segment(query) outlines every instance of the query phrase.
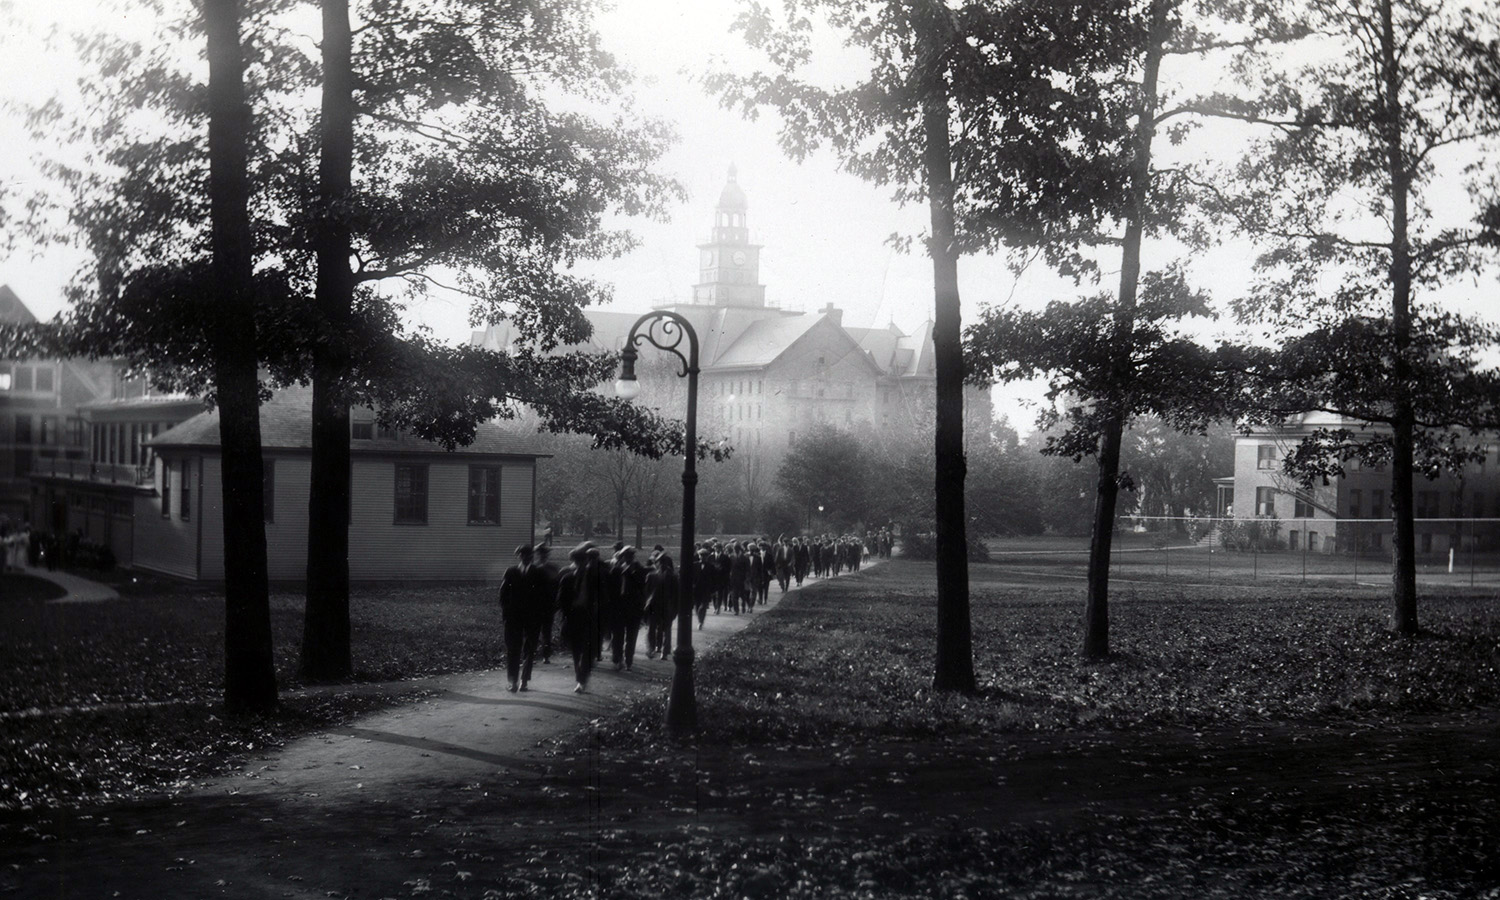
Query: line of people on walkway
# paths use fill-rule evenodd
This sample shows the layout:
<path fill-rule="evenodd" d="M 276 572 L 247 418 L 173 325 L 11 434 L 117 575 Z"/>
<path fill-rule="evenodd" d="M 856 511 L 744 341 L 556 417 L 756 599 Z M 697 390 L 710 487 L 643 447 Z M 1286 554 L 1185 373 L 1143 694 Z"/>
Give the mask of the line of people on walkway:
<path fill-rule="evenodd" d="M 584 542 L 569 552 L 569 566 L 559 570 L 549 562 L 549 544 L 517 547 L 518 563 L 508 568 L 502 579 L 499 598 L 504 626 L 509 691 L 527 691 L 538 654 L 543 664 L 551 663 L 555 619 L 561 617 L 559 636 L 571 654 L 577 693 L 585 692 L 595 663 L 603 661 L 606 641 L 615 670 L 632 669 L 642 627 L 646 630 L 647 658 L 667 659 L 672 653 L 672 631 L 680 609 L 680 578 L 671 556 L 658 544 L 643 565 L 635 547 L 617 543 L 608 561 L 592 542 Z M 696 565 L 692 603 L 701 630 L 711 606 L 715 613 L 747 614 L 767 601 L 773 580 L 783 593 L 810 576 L 829 577 L 858 569 L 870 552 L 865 541 L 855 535 L 782 536 L 773 542 L 765 538 L 723 542 L 711 540 L 695 544 Z"/>

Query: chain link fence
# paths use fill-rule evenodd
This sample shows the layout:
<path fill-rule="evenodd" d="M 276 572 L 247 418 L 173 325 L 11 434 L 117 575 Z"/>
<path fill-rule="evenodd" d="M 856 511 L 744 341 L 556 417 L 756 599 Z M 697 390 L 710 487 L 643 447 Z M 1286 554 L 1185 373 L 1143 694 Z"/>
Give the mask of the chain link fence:
<path fill-rule="evenodd" d="M 1249 583 L 1257 580 L 1378 586 L 1390 584 L 1393 566 L 1393 523 L 1390 519 L 1158 517 L 1134 516 L 1119 518 L 1112 541 L 1111 580 L 1223 583 Z M 1500 587 L 1500 518 L 1418 518 L 1415 529 L 1419 582 L 1431 585 Z M 1088 538 L 1049 537 L 990 541 L 991 560 L 1016 574 L 1037 578 L 1081 578 L 1086 571 L 1089 548 Z"/>

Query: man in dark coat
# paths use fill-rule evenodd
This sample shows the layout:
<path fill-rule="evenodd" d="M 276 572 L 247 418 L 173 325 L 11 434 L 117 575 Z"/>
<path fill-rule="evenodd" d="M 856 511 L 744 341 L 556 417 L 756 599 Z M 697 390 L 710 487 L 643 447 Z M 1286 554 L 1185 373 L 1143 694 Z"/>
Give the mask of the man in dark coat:
<path fill-rule="evenodd" d="M 503 621 L 508 683 L 508 690 L 515 693 L 518 689 L 527 626 L 534 618 L 534 601 L 530 594 L 535 585 L 535 579 L 528 574 L 532 568 L 533 548 L 529 545 L 521 545 L 515 552 L 520 561 L 506 570 L 502 578 L 499 597 Z M 525 667 L 525 678 L 529 680 L 532 659 L 535 653 L 535 645 L 533 641 Z"/>
<path fill-rule="evenodd" d="M 700 631 L 704 625 L 709 604 L 712 598 L 717 596 L 714 582 L 717 576 L 718 569 L 711 552 L 707 547 L 700 547 L 698 551 L 698 560 L 694 583 L 694 599 Z"/>
<path fill-rule="evenodd" d="M 553 651 L 554 621 L 557 611 L 555 606 L 556 586 L 561 571 L 556 564 L 549 561 L 551 548 L 550 543 L 545 542 L 535 547 L 534 558 L 537 578 L 544 583 L 544 591 L 547 602 L 545 611 L 539 612 L 540 632 L 539 652 L 542 664 L 550 664 Z"/>
<path fill-rule="evenodd" d="M 658 656 L 665 661 L 672 652 L 672 629 L 679 613 L 679 581 L 674 570 L 672 558 L 667 554 L 660 552 L 654 556 L 652 568 L 646 579 L 646 615 L 648 627 L 648 659 Z"/>
<path fill-rule="evenodd" d="M 749 612 L 749 587 L 750 567 L 749 558 L 742 546 L 736 543 L 733 547 L 730 559 L 730 607 L 737 616 L 742 610 Z"/>
<path fill-rule="evenodd" d="M 775 575 L 783 595 L 788 589 L 792 578 L 794 557 L 793 548 L 783 535 L 778 540 L 774 547 L 773 555 Z"/>
<path fill-rule="evenodd" d="M 811 555 L 805 539 L 800 537 L 795 539 L 794 556 L 794 572 L 796 583 L 800 587 L 807 576 L 811 562 Z"/>
<path fill-rule="evenodd" d="M 619 553 L 617 559 L 615 593 L 617 598 L 615 627 L 611 642 L 611 654 L 616 670 L 621 668 L 622 663 L 627 670 L 633 668 L 633 657 L 644 615 L 646 570 L 635 560 L 635 547 L 625 546 Z"/>
<path fill-rule="evenodd" d="M 591 673 L 598 644 L 599 606 L 607 581 L 597 550 L 587 542 L 570 551 L 571 566 L 562 573 L 558 583 L 557 605 L 562 614 L 562 634 L 571 649 L 576 683 L 575 693 L 584 693 Z"/>

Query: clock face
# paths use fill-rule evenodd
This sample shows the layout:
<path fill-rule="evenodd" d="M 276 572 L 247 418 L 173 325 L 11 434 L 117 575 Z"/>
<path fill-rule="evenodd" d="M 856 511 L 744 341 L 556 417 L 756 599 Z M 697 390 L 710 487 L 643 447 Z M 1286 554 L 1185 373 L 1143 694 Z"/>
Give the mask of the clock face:
<path fill-rule="evenodd" d="M 744 251 L 737 251 L 732 255 L 733 263 L 738 266 L 742 266 L 746 263 L 747 257 Z"/>

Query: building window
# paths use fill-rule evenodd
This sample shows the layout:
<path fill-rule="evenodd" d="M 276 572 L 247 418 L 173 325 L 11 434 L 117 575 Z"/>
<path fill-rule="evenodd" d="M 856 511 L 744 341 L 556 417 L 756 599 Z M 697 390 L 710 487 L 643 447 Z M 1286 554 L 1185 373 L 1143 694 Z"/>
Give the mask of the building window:
<path fill-rule="evenodd" d="M 500 468 L 496 466 L 469 466 L 469 507 L 468 518 L 469 524 L 483 524 L 490 525 L 499 524 L 500 476 Z"/>
<path fill-rule="evenodd" d="M 263 465 L 263 518 L 265 523 L 274 523 L 275 497 L 275 460 L 264 460 Z"/>
<path fill-rule="evenodd" d="M 1312 518 L 1316 515 L 1311 503 L 1304 499 L 1299 497 L 1294 499 L 1294 509 L 1293 518 L 1302 519 Z"/>
<path fill-rule="evenodd" d="M 1278 460 L 1277 447 L 1274 445 L 1259 445 L 1257 448 L 1257 468 L 1264 470 L 1274 469 Z"/>
<path fill-rule="evenodd" d="M 28 366 L 17 366 L 15 370 L 13 385 L 14 390 L 30 392 L 33 388 L 33 369 Z"/>
<path fill-rule="evenodd" d="M 32 443 L 32 417 L 28 414 L 19 414 L 15 420 L 15 442 L 19 444 L 28 444 Z"/>
<path fill-rule="evenodd" d="M 163 518 L 170 518 L 171 508 L 171 488 L 172 468 L 170 462 L 163 461 L 161 468 L 161 514 Z"/>
<path fill-rule="evenodd" d="M 354 440 L 370 440 L 374 438 L 374 421 L 367 421 L 351 420 L 351 438 Z"/>
<path fill-rule="evenodd" d="M 1431 532 L 1426 532 L 1420 535 L 1420 550 L 1424 553 L 1431 553 L 1433 548 L 1433 536 Z"/>
<path fill-rule="evenodd" d="M 1372 490 L 1371 507 L 1371 517 L 1378 519 L 1385 517 L 1384 506 L 1385 498 L 1385 494 L 1384 490 Z"/>
<path fill-rule="evenodd" d="M 39 366 L 35 372 L 35 389 L 39 392 L 50 393 L 54 391 L 54 370 L 49 366 Z"/>
<path fill-rule="evenodd" d="M 1307 536 L 1308 548 L 1309 552 L 1318 552 L 1320 549 L 1320 537 L 1318 532 L 1314 531 L 1309 531 Z"/>
<path fill-rule="evenodd" d="M 1415 518 L 1431 518 L 1438 515 L 1438 491 L 1433 491 L 1416 491 Z"/>
<path fill-rule="evenodd" d="M 1289 531 L 1288 544 L 1288 549 L 1294 551 L 1300 549 L 1300 532 L 1296 530 Z"/>
<path fill-rule="evenodd" d="M 39 443 L 43 445 L 52 445 L 58 443 L 58 435 L 57 433 L 58 421 L 57 417 L 45 416 L 40 418 Z"/>
<path fill-rule="evenodd" d="M 84 444 L 84 421 L 80 418 L 75 417 L 67 420 L 66 442 L 69 447 L 82 447 Z"/>
<path fill-rule="evenodd" d="M 376 436 L 382 440 L 397 440 L 399 437 L 399 429 L 389 426 L 381 425 L 377 425 Z"/>
<path fill-rule="evenodd" d="M 1362 490 L 1354 489 L 1349 492 L 1349 517 L 1355 519 L 1360 518 L 1362 510 Z"/>
<path fill-rule="evenodd" d="M 179 492 L 179 514 L 181 519 L 185 521 L 189 520 L 191 516 L 192 472 L 191 460 L 184 459 L 182 466 L 181 481 Z"/>
<path fill-rule="evenodd" d="M 32 451 L 28 448 L 17 447 L 13 452 L 14 470 L 14 475 L 18 478 L 24 478 L 30 474 L 31 470 Z"/>
<path fill-rule="evenodd" d="M 1275 516 L 1274 498 L 1276 489 L 1269 487 L 1256 487 L 1256 494 L 1255 515 L 1260 516 Z"/>
<path fill-rule="evenodd" d="M 427 465 L 409 464 L 395 464 L 395 515 L 394 520 L 396 524 L 426 524 L 428 517 L 428 469 Z"/>

